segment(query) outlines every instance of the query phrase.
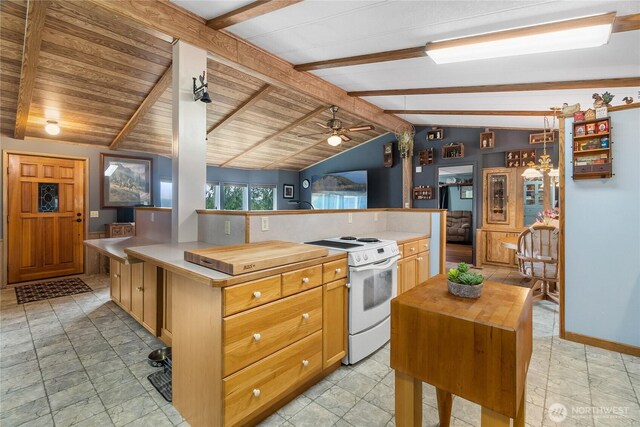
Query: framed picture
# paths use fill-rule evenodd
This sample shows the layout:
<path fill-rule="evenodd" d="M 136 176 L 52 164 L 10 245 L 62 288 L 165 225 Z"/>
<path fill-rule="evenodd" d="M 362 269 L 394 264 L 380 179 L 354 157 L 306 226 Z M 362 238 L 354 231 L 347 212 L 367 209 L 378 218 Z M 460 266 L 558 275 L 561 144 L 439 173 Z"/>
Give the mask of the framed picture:
<path fill-rule="evenodd" d="M 460 188 L 460 199 L 472 199 L 473 197 L 473 186 L 471 185 L 461 185 Z"/>
<path fill-rule="evenodd" d="M 100 176 L 101 186 L 101 204 L 102 208 L 106 208 L 129 207 L 143 205 L 152 205 L 152 159 L 146 158 L 101 153 L 101 172 Z"/>
<path fill-rule="evenodd" d="M 283 184 L 283 198 L 286 199 L 293 199 L 294 197 L 294 185 L 287 184 Z"/>

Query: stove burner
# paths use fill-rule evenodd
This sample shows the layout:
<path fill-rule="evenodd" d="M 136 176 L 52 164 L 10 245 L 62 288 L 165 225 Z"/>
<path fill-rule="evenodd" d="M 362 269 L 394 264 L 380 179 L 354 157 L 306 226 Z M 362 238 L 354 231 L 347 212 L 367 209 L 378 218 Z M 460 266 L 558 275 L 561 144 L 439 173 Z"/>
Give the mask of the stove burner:
<path fill-rule="evenodd" d="M 345 237 L 340 237 L 340 240 L 346 240 L 350 241 L 353 240 L 357 240 L 356 237 L 352 236 L 343 236 Z"/>
<path fill-rule="evenodd" d="M 361 242 L 370 243 L 374 243 L 379 242 L 381 241 L 377 238 L 358 238 L 357 241 Z"/>

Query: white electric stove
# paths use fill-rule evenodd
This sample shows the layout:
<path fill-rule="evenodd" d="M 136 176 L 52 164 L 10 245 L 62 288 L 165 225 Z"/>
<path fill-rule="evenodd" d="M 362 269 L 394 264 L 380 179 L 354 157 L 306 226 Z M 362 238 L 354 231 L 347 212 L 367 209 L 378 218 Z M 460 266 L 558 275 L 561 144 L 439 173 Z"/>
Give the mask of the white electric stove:
<path fill-rule="evenodd" d="M 347 251 L 349 268 L 348 277 L 349 284 L 348 311 L 349 320 L 348 331 L 348 354 L 342 361 L 346 364 L 353 364 L 374 352 L 388 342 L 390 338 L 390 302 L 397 292 L 397 261 L 400 257 L 398 247 L 395 241 L 372 238 L 358 238 L 350 236 L 326 239 L 305 243 L 328 247 L 337 250 Z"/>

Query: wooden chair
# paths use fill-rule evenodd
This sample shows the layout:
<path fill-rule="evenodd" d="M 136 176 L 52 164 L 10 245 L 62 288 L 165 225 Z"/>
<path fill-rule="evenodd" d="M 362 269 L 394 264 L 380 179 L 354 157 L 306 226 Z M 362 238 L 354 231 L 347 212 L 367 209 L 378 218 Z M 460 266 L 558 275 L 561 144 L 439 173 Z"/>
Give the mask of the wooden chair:
<path fill-rule="evenodd" d="M 559 302 L 558 281 L 558 251 L 559 229 L 554 226 L 535 224 L 519 235 L 518 239 L 516 255 L 520 272 L 523 276 L 531 279 L 531 286 L 534 300 L 548 299 L 557 303 Z"/>

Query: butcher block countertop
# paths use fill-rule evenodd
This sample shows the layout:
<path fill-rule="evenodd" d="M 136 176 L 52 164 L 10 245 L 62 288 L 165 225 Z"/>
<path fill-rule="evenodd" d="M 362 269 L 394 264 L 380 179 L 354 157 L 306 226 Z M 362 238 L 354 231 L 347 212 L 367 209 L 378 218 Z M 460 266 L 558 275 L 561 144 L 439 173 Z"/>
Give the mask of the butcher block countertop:
<path fill-rule="evenodd" d="M 316 265 L 320 262 L 327 262 L 345 258 L 347 253 L 328 249 L 328 256 L 286 265 L 234 276 L 195 264 L 184 259 L 184 250 L 196 250 L 216 247 L 212 244 L 201 242 L 189 242 L 174 244 L 170 243 L 136 247 L 130 247 L 125 249 L 126 254 L 131 258 L 135 258 L 155 264 L 169 271 L 186 276 L 214 287 L 225 287 L 289 271 Z"/>

